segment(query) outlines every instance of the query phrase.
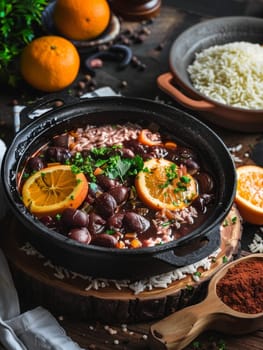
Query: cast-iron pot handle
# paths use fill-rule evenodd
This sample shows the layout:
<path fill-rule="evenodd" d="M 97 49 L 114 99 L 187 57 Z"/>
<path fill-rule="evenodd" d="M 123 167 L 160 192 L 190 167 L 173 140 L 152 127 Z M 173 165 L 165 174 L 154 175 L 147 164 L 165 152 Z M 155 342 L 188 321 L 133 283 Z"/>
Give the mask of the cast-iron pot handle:
<path fill-rule="evenodd" d="M 212 253 L 218 249 L 220 245 L 221 239 L 219 231 L 219 227 L 218 226 L 208 235 L 201 238 L 209 242 L 202 247 L 188 254 L 180 256 L 176 255 L 173 249 L 168 250 L 154 255 L 154 258 L 158 259 L 171 265 L 177 267 L 181 267 L 185 266 L 190 265 L 207 257 Z"/>
<path fill-rule="evenodd" d="M 61 101 L 63 104 L 61 105 L 66 105 L 79 102 L 79 98 L 70 95 L 65 93 L 53 93 L 44 96 L 31 103 L 24 108 L 20 113 L 20 123 L 22 120 L 22 127 L 31 122 L 28 116 L 38 109 L 40 109 L 46 106 L 47 108 L 50 103 L 57 101 Z M 50 108 L 55 109 L 56 107 L 57 106 L 53 106 Z"/>

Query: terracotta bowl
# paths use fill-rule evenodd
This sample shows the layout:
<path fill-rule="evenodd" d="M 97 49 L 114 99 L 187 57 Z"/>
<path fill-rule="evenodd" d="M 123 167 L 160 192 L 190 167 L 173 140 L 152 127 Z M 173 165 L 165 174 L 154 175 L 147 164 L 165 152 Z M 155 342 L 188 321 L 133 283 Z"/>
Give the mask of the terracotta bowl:
<path fill-rule="evenodd" d="M 192 110 L 200 112 L 200 116 L 212 123 L 230 129 L 245 132 L 259 132 L 263 131 L 263 109 L 254 110 L 234 107 L 217 102 L 198 92 L 193 86 L 187 72 L 187 68 L 193 61 L 196 53 L 215 45 L 222 45 L 228 43 L 242 41 L 253 43 L 263 43 L 263 19 L 259 18 L 242 16 L 244 17 L 223 17 L 202 22 L 191 27 L 178 36 L 171 48 L 169 61 L 171 72 L 163 74 L 158 77 L 157 81 L 160 88 L 171 96 L 182 105 Z"/>

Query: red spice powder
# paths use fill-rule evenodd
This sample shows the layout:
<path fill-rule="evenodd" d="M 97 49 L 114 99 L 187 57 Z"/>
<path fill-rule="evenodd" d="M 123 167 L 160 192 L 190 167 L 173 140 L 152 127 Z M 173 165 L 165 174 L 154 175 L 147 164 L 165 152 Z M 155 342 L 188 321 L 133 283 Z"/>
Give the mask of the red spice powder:
<path fill-rule="evenodd" d="M 251 314 L 259 313 L 263 312 L 263 259 L 250 259 L 248 260 L 242 261 L 229 269 L 223 278 L 217 283 L 216 290 L 219 297 L 226 305 L 239 312 Z"/>

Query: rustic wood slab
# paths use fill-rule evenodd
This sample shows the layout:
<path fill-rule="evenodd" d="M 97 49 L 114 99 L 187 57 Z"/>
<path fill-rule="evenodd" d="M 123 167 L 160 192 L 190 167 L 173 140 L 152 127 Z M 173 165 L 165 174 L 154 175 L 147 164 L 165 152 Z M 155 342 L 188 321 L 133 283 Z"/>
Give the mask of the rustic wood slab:
<path fill-rule="evenodd" d="M 194 281 L 191 275 L 187 275 L 184 279 L 174 281 L 166 288 L 156 288 L 136 294 L 128 288 L 117 289 L 113 284 L 104 288 L 86 290 L 88 283 L 85 279 L 73 275 L 67 276 L 64 269 L 52 267 L 46 258 L 27 254 L 21 249 L 26 243 L 23 230 L 20 224 L 12 218 L 8 219 L 9 235 L 4 235 L 2 245 L 4 251 L 10 263 L 17 289 L 27 307 L 41 304 L 57 314 L 63 313 L 77 319 L 115 323 L 127 322 L 127 323 L 147 321 L 161 318 L 188 305 L 198 302 L 205 296 L 207 284 L 213 274 L 219 270 L 225 263 L 230 261 L 238 254 L 242 230 L 242 225 L 237 209 L 233 207 L 221 227 L 221 251 L 213 261 L 210 269 L 205 271 L 200 268 L 201 276 L 198 282 Z M 62 271 L 61 277 L 57 271 Z M 233 217 L 237 218 L 233 224 Z"/>

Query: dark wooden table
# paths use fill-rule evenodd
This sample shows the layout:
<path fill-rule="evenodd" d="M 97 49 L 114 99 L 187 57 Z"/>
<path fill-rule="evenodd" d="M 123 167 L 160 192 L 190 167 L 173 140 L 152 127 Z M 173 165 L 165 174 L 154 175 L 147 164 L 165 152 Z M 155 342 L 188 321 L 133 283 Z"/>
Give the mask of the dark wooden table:
<path fill-rule="evenodd" d="M 240 15 L 248 15 L 263 16 L 263 2 L 254 0 L 198 0 L 163 0 L 160 15 L 152 21 L 145 23 L 137 22 L 121 22 L 121 32 L 128 30 L 138 32 L 145 28 L 142 42 L 132 42 L 131 46 L 133 53 L 144 65 L 140 68 L 129 65 L 125 70 L 119 70 L 115 62 L 106 62 L 102 68 L 96 70 L 96 75 L 94 79 L 94 87 L 108 86 L 126 96 L 142 97 L 165 102 L 182 109 L 176 102 L 160 91 L 156 83 L 156 78 L 161 74 L 169 71 L 169 56 L 170 48 L 177 35 L 190 26 L 203 20 L 219 16 Z M 124 325 L 114 325 L 88 324 L 79 320 L 75 321 L 63 315 L 57 318 L 69 335 L 81 346 L 86 349 L 97 349 L 101 350 L 112 349 L 148 349 L 147 342 L 147 335 L 150 323 L 127 325 L 127 329 Z M 7 145 L 11 142 L 13 135 L 13 104 L 26 104 L 44 95 L 33 90 L 23 83 L 15 89 L 1 88 L 0 105 L 0 137 L 6 141 Z M 252 334 L 238 337 L 233 337 L 211 332 L 204 333 L 186 349 L 229 349 L 258 350 L 263 349 L 263 329 Z M 241 143 L 242 147 L 235 155 L 245 164 L 253 162 L 250 157 L 252 147 L 263 139 L 263 135 L 259 133 L 248 134 L 235 132 L 210 125 L 224 141 L 228 147 L 235 147 Z M 83 81 L 86 73 L 84 69 L 80 72 L 78 79 L 72 86 L 69 93 L 77 96 L 89 90 L 87 86 L 83 89 L 83 84 L 78 83 Z M 244 231 L 242 242 L 243 255 L 247 249 L 247 245 L 251 240 L 258 228 L 247 224 Z M 90 53 L 82 50 L 82 62 Z"/>

